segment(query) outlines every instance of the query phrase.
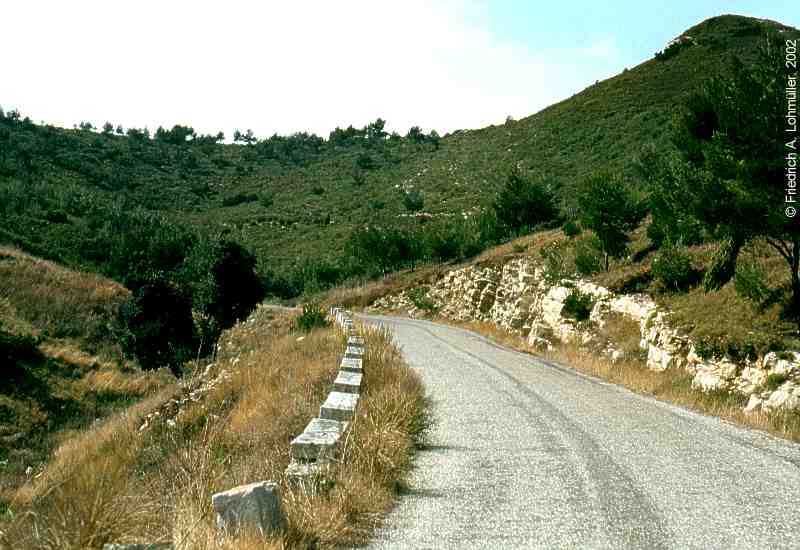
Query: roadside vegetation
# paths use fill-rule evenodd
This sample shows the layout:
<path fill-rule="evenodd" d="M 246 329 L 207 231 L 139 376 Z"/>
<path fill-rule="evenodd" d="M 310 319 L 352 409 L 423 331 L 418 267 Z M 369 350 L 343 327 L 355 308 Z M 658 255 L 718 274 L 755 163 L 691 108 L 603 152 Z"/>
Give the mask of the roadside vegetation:
<path fill-rule="evenodd" d="M 539 233 L 480 255 L 472 264 L 502 263 L 512 256 L 531 255 L 540 265 L 544 279 L 551 284 L 577 277 L 592 280 L 616 292 L 647 292 L 670 314 L 670 323 L 695 342 L 697 353 L 704 359 L 729 359 L 742 365 L 769 352 L 800 348 L 800 226 L 782 211 L 784 189 L 774 183 L 782 180 L 784 144 L 774 138 L 783 126 L 783 97 L 780 84 L 786 81 L 787 71 L 779 54 L 783 42 L 770 34 L 762 37 L 756 63 L 749 68 L 734 58 L 730 76 L 714 76 L 685 100 L 671 127 L 672 148 L 660 153 L 653 145 L 643 148 L 634 168 L 640 178 L 626 183 L 624 174 L 599 171 L 577 185 L 577 214 L 555 230 Z M 638 326 L 630 327 L 627 336 L 621 322 L 610 327 L 618 329 L 631 357 L 616 364 L 596 356 L 601 351 L 566 345 L 559 346 L 551 357 L 638 391 L 796 440 L 800 439 L 800 413 L 783 411 L 771 416 L 744 414 L 742 397 L 730 392 L 703 392 L 692 389 L 690 375 L 680 372 L 651 372 L 630 345 L 640 332 Z M 435 303 L 428 308 L 417 305 L 426 292 L 411 281 L 436 282 L 440 272 L 404 275 L 382 285 L 358 288 L 351 296 L 340 290 L 335 298 L 359 304 L 358 292 L 372 296 L 403 289 L 420 311 L 435 315 Z M 578 322 L 587 322 L 592 307 L 591 298 L 574 289 L 567 298 L 562 313 Z M 508 336 L 512 345 L 520 350 L 528 346 L 517 336 Z M 477 325 L 485 333 L 497 333 L 491 326 Z"/>
<path fill-rule="evenodd" d="M 65 439 L 40 473 L 12 494 L 0 524 L 0 547 L 19 549 L 49 548 L 74 549 L 100 548 L 107 542 L 174 540 L 177 548 L 330 548 L 364 541 L 394 500 L 427 425 L 426 404 L 420 380 L 403 362 L 387 333 L 366 328 L 365 389 L 350 433 L 327 489 L 308 493 L 287 483 L 283 476 L 289 460 L 289 442 L 315 416 L 335 377 L 345 342 L 344 334 L 330 327 L 303 333 L 293 332 L 294 318 L 260 307 L 248 320 L 225 332 L 214 363 L 210 364 L 202 383 L 217 379 L 217 383 L 197 401 L 191 401 L 177 411 L 163 408 L 169 397 L 187 391 L 174 384 L 134 406 Z M 265 478 L 280 482 L 289 526 L 280 538 L 221 540 L 209 505 L 212 493 Z M 158 410 L 163 414 L 141 429 L 146 414 Z M 181 387 L 198 387 L 188 377 Z"/>

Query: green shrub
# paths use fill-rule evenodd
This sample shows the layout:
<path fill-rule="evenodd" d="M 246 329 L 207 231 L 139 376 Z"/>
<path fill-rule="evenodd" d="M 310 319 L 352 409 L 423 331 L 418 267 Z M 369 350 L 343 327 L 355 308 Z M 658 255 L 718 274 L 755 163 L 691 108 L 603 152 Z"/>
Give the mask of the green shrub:
<path fill-rule="evenodd" d="M 231 207 L 246 203 L 258 201 L 259 199 L 259 195 L 254 193 L 238 193 L 223 198 L 222 203 L 223 207 Z"/>
<path fill-rule="evenodd" d="M 773 391 L 775 390 L 788 380 L 789 376 L 784 373 L 773 373 L 768 375 L 764 385 L 765 389 L 769 391 Z"/>
<path fill-rule="evenodd" d="M 693 283 L 695 279 L 695 272 L 692 267 L 691 261 L 691 257 L 686 249 L 678 245 L 669 244 L 660 249 L 653 262 L 651 271 L 655 279 L 661 283 L 667 289 L 678 291 L 685 289 Z"/>
<path fill-rule="evenodd" d="M 42 357 L 38 349 L 38 342 L 34 337 L 13 335 L 0 329 L 0 377 L 0 393 L 7 393 L 27 377 L 27 370 L 26 365 L 38 363 Z"/>
<path fill-rule="evenodd" d="M 493 203 L 493 209 L 497 219 L 510 235 L 521 234 L 529 231 L 538 225 L 547 223 L 557 219 L 559 214 L 552 188 L 552 182 L 547 182 L 541 179 L 527 179 L 518 168 L 514 168 L 511 172 L 505 185 L 497 195 Z"/>
<path fill-rule="evenodd" d="M 742 244 L 741 240 L 735 240 L 732 238 L 724 238 L 720 244 L 712 259 L 711 264 L 705 273 L 703 279 L 703 285 L 706 292 L 720 289 L 731 280 L 735 276 L 737 260 Z"/>
<path fill-rule="evenodd" d="M 405 208 L 410 212 L 416 212 L 421 211 L 424 207 L 424 197 L 423 193 L 417 190 L 412 190 L 407 192 L 403 193 L 403 203 Z"/>
<path fill-rule="evenodd" d="M 567 297 L 562 308 L 561 315 L 565 317 L 574 319 L 579 322 L 588 320 L 593 306 L 593 300 L 591 295 L 582 293 L 578 288 L 573 288 Z"/>
<path fill-rule="evenodd" d="M 265 208 L 269 208 L 273 206 L 274 202 L 274 195 L 269 193 L 265 193 L 260 195 L 259 200 L 260 204 Z"/>
<path fill-rule="evenodd" d="M 325 327 L 329 325 L 325 311 L 321 307 L 316 304 L 307 303 L 303 305 L 303 312 L 295 318 L 294 325 L 295 329 L 308 332 L 315 328 Z"/>
<path fill-rule="evenodd" d="M 604 257 L 600 248 L 601 246 L 599 241 L 596 237 L 592 236 L 591 237 L 582 239 L 576 241 L 574 249 L 575 255 L 575 267 L 577 272 L 582 275 L 591 275 L 600 272 L 603 268 Z"/>
<path fill-rule="evenodd" d="M 694 45 L 693 40 L 686 38 L 684 39 L 675 41 L 670 44 L 663 50 L 656 53 L 654 58 L 660 61 L 665 61 L 677 55 L 681 51 Z"/>
<path fill-rule="evenodd" d="M 357 157 L 356 162 L 356 167 L 361 170 L 369 170 L 377 168 L 377 163 L 370 155 L 366 153 L 362 153 Z"/>
<path fill-rule="evenodd" d="M 737 294 L 758 304 L 764 302 L 769 295 L 769 289 L 765 282 L 766 275 L 762 267 L 758 264 L 754 262 L 740 262 L 736 270 L 734 283 Z"/>
<path fill-rule="evenodd" d="M 571 220 L 567 220 L 562 226 L 562 230 L 565 235 L 570 238 L 580 235 L 582 231 L 579 225 L 575 221 Z"/>
<path fill-rule="evenodd" d="M 565 248 L 564 243 L 557 242 L 546 245 L 539 250 L 543 261 L 543 277 L 546 283 L 552 285 L 556 284 L 563 279 L 571 275 L 565 255 Z"/>
<path fill-rule="evenodd" d="M 406 295 L 417 308 L 430 313 L 435 313 L 438 309 L 435 303 L 427 297 L 427 289 L 422 287 L 417 287 L 407 291 Z"/>
<path fill-rule="evenodd" d="M 62 210 L 53 210 L 48 212 L 43 216 L 48 222 L 56 224 L 62 224 L 69 223 L 69 219 L 66 212 Z"/>

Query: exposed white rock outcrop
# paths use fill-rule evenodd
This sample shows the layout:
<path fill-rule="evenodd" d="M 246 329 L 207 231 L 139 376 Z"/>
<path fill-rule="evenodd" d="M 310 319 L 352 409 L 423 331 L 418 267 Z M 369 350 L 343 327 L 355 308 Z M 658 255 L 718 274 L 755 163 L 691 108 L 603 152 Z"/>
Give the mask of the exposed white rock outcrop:
<path fill-rule="evenodd" d="M 646 354 L 647 367 L 654 370 L 684 369 L 693 375 L 692 386 L 703 391 L 732 391 L 751 396 L 746 411 L 800 409 L 800 352 L 769 353 L 760 360 L 738 364 L 726 358 L 702 358 L 692 341 L 669 324 L 669 312 L 661 310 L 649 296 L 642 294 L 616 294 L 603 287 L 581 280 L 563 280 L 554 285 L 547 284 L 540 268 L 531 259 L 515 258 L 502 265 L 472 266 L 450 271 L 427 289 L 427 299 L 436 305 L 440 315 L 453 320 L 490 322 L 526 338 L 530 346 L 539 350 L 549 350 L 556 341 L 584 344 L 594 341 L 597 328 L 602 328 L 611 314 L 617 314 L 637 323 L 640 329 L 640 347 Z M 592 297 L 593 305 L 588 323 L 579 323 L 562 315 L 565 302 L 574 288 Z M 403 310 L 414 316 L 422 314 L 405 293 L 380 299 L 372 306 L 378 309 Z M 602 351 L 615 362 L 621 360 L 624 354 L 612 344 Z"/>

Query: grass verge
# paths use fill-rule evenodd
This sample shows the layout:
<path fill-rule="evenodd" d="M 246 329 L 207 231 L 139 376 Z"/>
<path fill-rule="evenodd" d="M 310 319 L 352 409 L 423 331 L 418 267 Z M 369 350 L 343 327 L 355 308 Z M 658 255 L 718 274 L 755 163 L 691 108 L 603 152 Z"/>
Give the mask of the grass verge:
<path fill-rule="evenodd" d="M 346 338 L 334 328 L 316 329 L 303 336 L 291 331 L 292 317 L 261 307 L 249 319 L 223 334 L 214 363 L 208 369 L 206 377 L 187 381 L 188 389 L 175 385 L 66 441 L 57 449 L 42 475 L 17 491 L 0 526 L 0 547 L 19 549 L 68 549 L 101 548 L 106 542 L 152 542 L 173 540 L 179 549 L 327 548 L 363 542 L 391 504 L 411 464 L 414 449 L 426 426 L 426 403 L 421 381 L 403 362 L 388 333 L 366 328 L 365 388 L 341 458 L 331 471 L 332 485 L 325 491 L 307 493 L 286 483 L 284 471 L 289 461 L 289 442 L 317 412 L 335 377 Z M 270 478 L 280 483 L 289 525 L 281 536 L 264 539 L 253 535 L 222 539 L 215 527 L 210 504 L 211 494 L 237 485 Z M 163 406 L 171 397 L 198 387 L 207 389 L 197 400 L 190 400 L 177 413 Z M 140 431 L 144 416 L 155 410 L 163 411 L 159 418 Z"/>

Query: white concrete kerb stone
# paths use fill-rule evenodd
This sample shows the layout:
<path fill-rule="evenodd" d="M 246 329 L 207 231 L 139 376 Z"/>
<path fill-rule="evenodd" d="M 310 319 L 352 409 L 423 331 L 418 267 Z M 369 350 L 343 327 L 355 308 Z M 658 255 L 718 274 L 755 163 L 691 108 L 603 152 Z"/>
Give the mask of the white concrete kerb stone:
<path fill-rule="evenodd" d="M 303 432 L 294 439 L 290 444 L 291 455 L 293 459 L 301 461 L 308 462 L 330 459 L 334 456 L 336 447 L 341 437 L 346 430 L 348 423 L 330 419 L 314 418 L 309 423 Z"/>
<path fill-rule="evenodd" d="M 358 393 L 348 393 L 333 391 L 322 405 L 320 409 L 320 417 L 323 419 L 335 420 L 344 422 L 352 419 L 360 396 Z"/>
<path fill-rule="evenodd" d="M 363 381 L 363 374 L 359 372 L 340 371 L 334 381 L 333 390 L 338 392 L 355 394 L 360 393 L 360 389 Z"/>
<path fill-rule="evenodd" d="M 340 371 L 359 373 L 363 373 L 363 359 L 359 357 L 358 358 L 352 357 L 344 357 L 340 364 Z"/>

